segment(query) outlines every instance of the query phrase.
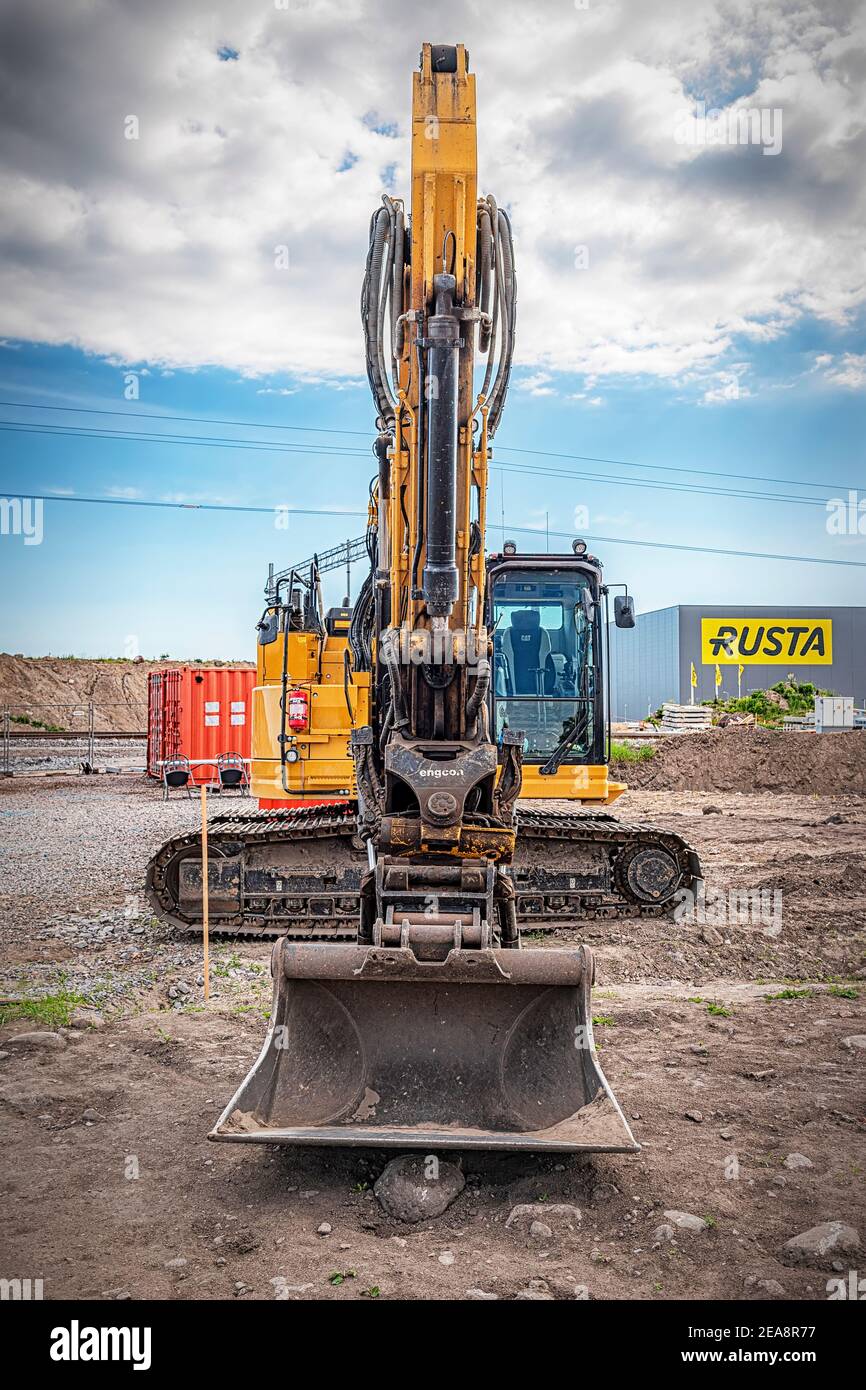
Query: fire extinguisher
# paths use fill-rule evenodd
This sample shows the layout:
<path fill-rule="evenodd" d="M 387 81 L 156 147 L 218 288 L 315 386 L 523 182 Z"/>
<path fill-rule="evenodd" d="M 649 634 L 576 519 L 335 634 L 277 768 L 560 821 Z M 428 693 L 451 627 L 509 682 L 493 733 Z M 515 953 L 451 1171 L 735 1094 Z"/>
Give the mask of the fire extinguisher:
<path fill-rule="evenodd" d="M 293 689 L 288 696 L 288 722 L 290 729 L 294 732 L 306 732 L 309 728 L 309 693 L 302 689 Z"/>

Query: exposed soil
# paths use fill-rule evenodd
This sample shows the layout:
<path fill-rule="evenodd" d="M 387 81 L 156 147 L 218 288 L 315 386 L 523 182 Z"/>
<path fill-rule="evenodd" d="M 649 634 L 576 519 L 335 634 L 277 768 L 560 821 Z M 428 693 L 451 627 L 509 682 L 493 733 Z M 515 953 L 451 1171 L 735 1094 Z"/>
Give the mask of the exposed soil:
<path fill-rule="evenodd" d="M 655 756 L 642 762 L 613 764 L 612 774 L 635 788 L 661 790 L 776 791 L 826 794 L 851 792 L 866 793 L 866 731 L 823 734 L 772 731 L 762 727 L 736 726 L 662 738 L 655 746 Z"/>
<path fill-rule="evenodd" d="M 146 729 L 147 712 L 147 679 L 150 672 L 190 664 L 176 661 L 92 660 L 67 657 L 28 657 L 0 652 L 0 710 L 9 707 L 15 715 L 22 715 L 62 729 L 79 730 L 87 728 L 87 704 L 91 702 L 96 706 L 95 726 L 98 730 L 127 732 Z M 248 663 L 209 662 L 202 664 L 230 666 Z"/>
<path fill-rule="evenodd" d="M 4 1216 L 0 1275 L 43 1277 L 46 1298 L 356 1298 L 465 1299 L 479 1294 L 609 1298 L 827 1298 L 827 1281 L 857 1259 L 789 1266 L 779 1256 L 785 1241 L 822 1221 L 841 1220 L 865 1233 L 863 1052 L 844 1040 L 863 1033 L 864 800 L 855 796 L 715 794 L 721 814 L 702 814 L 708 798 L 700 793 L 630 792 L 616 805 L 623 817 L 667 824 L 697 846 L 705 865 L 708 895 L 746 889 L 781 890 L 781 919 L 731 921 L 595 923 L 585 932 L 600 966 L 593 1004 L 602 1065 L 643 1150 L 636 1156 L 561 1157 L 462 1155 L 467 1187 L 440 1219 L 408 1227 L 384 1215 L 370 1188 L 390 1155 L 374 1150 L 289 1150 L 206 1142 L 208 1130 L 258 1053 L 270 1004 L 266 945 L 214 946 L 210 1003 L 203 1005 L 199 946 L 152 922 L 141 903 L 141 876 L 152 847 L 196 817 L 195 803 L 161 803 L 159 789 L 127 778 L 49 779 L 0 784 L 0 863 L 16 867 L 2 897 L 2 994 L 41 994 L 63 985 L 99 1005 L 100 1027 L 61 1029 L 59 1046 L 41 1049 L 7 1043 L 31 1024 L 12 1023 L 0 1030 Z M 701 1230 L 653 1237 L 670 1209 L 704 1218 Z M 513 1205 L 535 1203 L 545 1236 L 506 1222 Z M 557 1203 L 574 1203 L 583 1215 L 570 1231 L 552 1212 Z M 785 1166 L 789 1154 L 803 1154 L 812 1167 Z M 563 933 L 546 939 L 545 950 L 571 938 Z"/>

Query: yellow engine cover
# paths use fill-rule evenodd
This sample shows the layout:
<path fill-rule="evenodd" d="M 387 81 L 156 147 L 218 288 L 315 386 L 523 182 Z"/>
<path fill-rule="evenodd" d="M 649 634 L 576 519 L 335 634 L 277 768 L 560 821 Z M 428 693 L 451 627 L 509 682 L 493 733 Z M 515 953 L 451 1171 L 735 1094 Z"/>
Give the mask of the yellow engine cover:
<path fill-rule="evenodd" d="M 350 747 L 351 728 L 369 723 L 370 674 L 352 673 L 346 688 L 344 660 L 348 642 L 343 634 L 325 636 L 319 667 L 320 639 L 313 633 L 289 633 L 287 690 L 304 690 L 309 698 L 309 730 L 293 733 L 286 724 L 287 750 L 298 754 L 296 759 L 281 766 L 280 751 L 283 638 L 259 649 L 259 683 L 253 691 L 251 793 L 258 798 L 278 802 L 354 796 L 354 767 Z"/>

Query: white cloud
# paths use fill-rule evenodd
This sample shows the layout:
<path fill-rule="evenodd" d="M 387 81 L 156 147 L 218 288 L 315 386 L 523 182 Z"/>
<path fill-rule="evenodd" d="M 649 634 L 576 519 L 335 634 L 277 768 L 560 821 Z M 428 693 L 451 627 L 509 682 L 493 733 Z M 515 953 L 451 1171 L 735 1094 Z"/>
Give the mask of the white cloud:
<path fill-rule="evenodd" d="M 124 363 L 151 362 L 167 370 L 215 364 L 244 374 L 354 384 L 363 365 L 357 306 L 369 217 L 393 165 L 393 187 L 408 196 L 408 130 L 412 71 L 426 30 L 398 0 L 299 0 L 284 10 L 212 0 L 152 0 L 147 6 L 51 5 L 45 0 L 7 0 L 0 23 L 0 112 L 5 130 L 0 217 L 0 332 L 11 338 L 73 344 Z M 439 32 L 466 39 L 478 83 L 480 189 L 493 192 L 513 216 L 519 282 L 518 363 L 531 371 L 524 388 L 536 396 L 556 393 L 556 372 L 569 371 L 594 381 L 620 375 L 696 380 L 709 394 L 735 339 L 772 342 L 809 314 L 844 327 L 864 300 L 862 161 L 864 157 L 863 15 L 855 0 L 774 0 L 758 8 L 744 0 L 667 0 L 529 7 L 515 0 L 470 6 L 443 0 L 436 15 Z M 686 148 L 674 136 L 678 115 L 699 98 L 720 109 L 768 107 L 784 112 L 784 149 L 772 159 L 753 146 Z M 851 386 L 859 368 L 844 361 L 834 384 Z M 139 139 L 123 138 L 128 115 L 138 117 Z M 275 247 L 288 247 L 289 269 L 277 268 Z M 588 268 L 576 267 L 575 246 L 588 247 Z M 238 51 L 238 60 L 219 61 L 222 45 Z"/>
<path fill-rule="evenodd" d="M 136 499 L 143 496 L 142 490 L 134 486 L 122 485 L 114 485 L 106 488 L 106 494 L 112 497 L 123 499 Z"/>
<path fill-rule="evenodd" d="M 825 380 L 833 385 L 851 389 L 859 389 L 866 386 L 866 354 L 845 353 L 842 358 L 827 369 L 824 373 Z M 829 363 L 834 360 L 829 358 Z"/>
<path fill-rule="evenodd" d="M 526 392 L 535 397 L 549 396 L 556 394 L 555 388 L 550 385 L 552 379 L 550 373 L 536 373 L 527 377 L 517 378 L 514 384 L 517 390 Z"/>

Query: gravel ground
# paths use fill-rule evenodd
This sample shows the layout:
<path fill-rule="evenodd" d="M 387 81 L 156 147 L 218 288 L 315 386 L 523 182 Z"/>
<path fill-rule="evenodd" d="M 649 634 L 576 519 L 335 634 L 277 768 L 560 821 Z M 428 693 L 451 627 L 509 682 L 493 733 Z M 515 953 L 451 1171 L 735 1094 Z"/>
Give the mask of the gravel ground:
<path fill-rule="evenodd" d="M 179 797 L 163 804 L 159 787 L 134 778 L 55 778 L 0 782 L 0 992 L 8 998 L 68 994 L 71 1025 L 0 1018 L 0 1112 L 5 1137 L 0 1179 L 4 1221 L 0 1275 L 26 1271 L 45 1280 L 45 1298 L 268 1299 L 827 1299 L 831 1281 L 860 1266 L 866 1230 L 863 1158 L 865 1025 L 863 1004 L 864 798 L 715 794 L 695 793 L 629 792 L 617 808 L 625 819 L 650 818 L 683 834 L 703 855 L 709 889 L 768 887 L 783 894 L 782 930 L 657 922 L 593 923 L 586 931 L 600 965 L 593 1002 L 600 1061 L 643 1149 L 636 1155 L 563 1156 L 455 1154 L 467 1184 L 441 1217 L 410 1227 L 381 1210 L 372 1189 L 393 1153 L 375 1150 L 275 1150 L 267 1146 L 207 1144 L 206 1133 L 259 1052 L 271 999 L 267 944 L 214 942 L 210 1001 L 204 1003 L 201 951 L 152 919 L 141 890 L 145 862 L 167 836 L 196 826 L 199 804 Z M 571 936 L 559 933 L 542 943 L 553 950 Z M 825 1223 L 832 1223 L 834 1248 L 824 1250 Z M 509 1219 L 527 1205 L 536 1219 Z M 215 814 L 236 802 L 210 803 Z"/>
<path fill-rule="evenodd" d="M 543 936 L 546 944 L 584 939 L 593 947 L 609 981 L 668 982 L 719 978 L 838 979 L 863 975 L 863 925 L 866 920 L 866 803 L 862 797 L 808 797 L 772 794 L 708 794 L 634 791 L 621 798 L 616 808 L 624 819 L 651 820 L 680 834 L 700 851 L 709 893 L 761 889 L 779 895 L 782 931 L 770 919 L 731 929 L 669 920 L 587 924 L 578 934 L 565 930 Z M 196 828 L 200 817 L 200 800 L 174 794 L 164 803 L 160 786 L 147 777 L 96 777 L 0 780 L 0 864 L 6 886 L 0 893 L 0 987 L 13 994 L 23 978 L 36 993 L 49 991 L 60 974 L 78 992 L 116 1001 L 135 999 L 157 970 L 164 989 L 177 970 L 192 987 L 200 969 L 200 949 L 155 920 L 143 892 L 143 870 L 154 851 L 170 836 Z M 267 965 L 270 946 L 244 942 L 244 956 Z M 236 797 L 209 798 L 209 817 L 237 806 Z M 215 944 L 216 952 L 230 950 L 231 942 Z"/>
<path fill-rule="evenodd" d="M 165 991 L 178 984 L 182 992 L 202 984 L 200 947 L 177 937 L 172 929 L 156 921 L 143 893 L 143 870 L 154 851 L 170 836 L 194 829 L 200 822 L 200 800 L 174 794 L 163 803 L 161 787 L 146 777 L 21 778 L 0 783 L 0 875 L 7 886 L 0 894 L 2 921 L 0 989 L 6 994 L 51 992 L 62 978 L 64 987 L 106 1008 L 137 1009 L 160 981 Z M 209 817 L 227 811 L 237 798 L 209 798 Z M 216 947 L 214 958 L 218 965 L 222 948 Z M 259 954 L 267 962 L 268 950 L 262 946 Z"/>

